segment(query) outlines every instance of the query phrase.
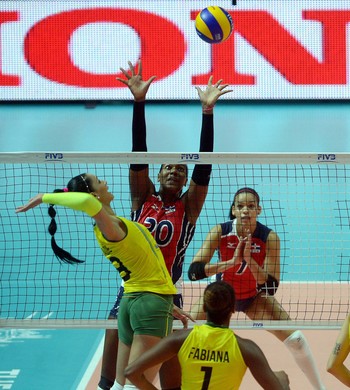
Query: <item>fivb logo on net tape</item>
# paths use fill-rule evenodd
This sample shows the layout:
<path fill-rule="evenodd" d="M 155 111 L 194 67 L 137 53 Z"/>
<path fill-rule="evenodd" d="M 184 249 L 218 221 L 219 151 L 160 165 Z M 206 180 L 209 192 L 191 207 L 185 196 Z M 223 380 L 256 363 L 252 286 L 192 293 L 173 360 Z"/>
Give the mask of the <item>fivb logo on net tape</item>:
<path fill-rule="evenodd" d="M 318 154 L 317 157 L 317 161 L 320 162 L 328 162 L 326 163 L 333 162 L 337 162 L 336 154 Z"/>
<path fill-rule="evenodd" d="M 64 160 L 64 154 L 62 153 L 54 153 L 50 152 L 52 153 L 45 153 L 44 159 L 46 160 L 44 161 L 57 162 L 63 162 Z"/>
<path fill-rule="evenodd" d="M 184 153 L 182 154 L 181 155 L 180 162 L 199 162 L 200 160 L 200 154 L 198 153 Z"/>

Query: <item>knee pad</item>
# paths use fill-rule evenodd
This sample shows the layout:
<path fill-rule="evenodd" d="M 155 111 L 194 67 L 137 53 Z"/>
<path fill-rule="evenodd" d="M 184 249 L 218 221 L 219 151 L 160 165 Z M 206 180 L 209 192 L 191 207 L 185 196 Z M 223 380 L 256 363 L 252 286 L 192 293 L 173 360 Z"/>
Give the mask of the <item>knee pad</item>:
<path fill-rule="evenodd" d="M 297 330 L 291 334 L 288 338 L 284 340 L 284 344 L 291 350 L 295 351 L 295 352 L 304 350 L 305 347 L 307 343 L 305 337 L 301 331 Z"/>

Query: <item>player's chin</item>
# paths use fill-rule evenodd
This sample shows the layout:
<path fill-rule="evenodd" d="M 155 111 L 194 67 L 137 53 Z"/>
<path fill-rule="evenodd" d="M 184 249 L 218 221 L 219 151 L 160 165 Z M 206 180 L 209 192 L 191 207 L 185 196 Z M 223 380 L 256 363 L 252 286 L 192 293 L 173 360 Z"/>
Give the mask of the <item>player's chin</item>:
<path fill-rule="evenodd" d="M 175 182 L 168 182 L 165 186 L 166 190 L 170 192 L 177 193 L 182 190 L 183 186 L 179 185 L 179 183 Z"/>

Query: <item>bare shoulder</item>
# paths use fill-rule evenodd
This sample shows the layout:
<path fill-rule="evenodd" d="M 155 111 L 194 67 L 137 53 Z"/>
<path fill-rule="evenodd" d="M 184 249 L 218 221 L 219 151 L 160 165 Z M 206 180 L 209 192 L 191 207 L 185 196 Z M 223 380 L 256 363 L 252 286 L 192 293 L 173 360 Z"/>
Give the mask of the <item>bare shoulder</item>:
<path fill-rule="evenodd" d="M 222 228 L 221 224 L 216 224 L 218 225 L 213 226 L 210 231 L 211 233 L 216 234 L 220 234 L 220 236 L 222 232 Z"/>
<path fill-rule="evenodd" d="M 271 230 L 267 238 L 267 245 L 271 248 L 278 248 L 280 244 L 280 239 L 278 235 L 275 231 Z"/>
<path fill-rule="evenodd" d="M 252 340 L 243 338 L 237 335 L 236 334 L 236 338 L 243 357 L 247 365 L 248 366 L 254 363 L 255 359 L 260 357 L 262 353 L 262 352 L 259 346 L 253 341 Z"/>
<path fill-rule="evenodd" d="M 277 233 L 273 230 L 272 229 L 269 233 L 268 238 L 268 240 L 279 240 L 279 237 Z"/>

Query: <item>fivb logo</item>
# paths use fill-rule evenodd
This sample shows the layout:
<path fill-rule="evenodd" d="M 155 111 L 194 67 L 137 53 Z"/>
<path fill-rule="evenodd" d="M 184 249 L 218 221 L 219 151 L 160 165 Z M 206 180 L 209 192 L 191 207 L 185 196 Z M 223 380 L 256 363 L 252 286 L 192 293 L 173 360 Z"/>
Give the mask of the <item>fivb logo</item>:
<path fill-rule="evenodd" d="M 200 157 L 201 156 L 197 153 L 195 154 L 187 153 L 189 154 L 184 153 L 186 154 L 181 154 L 181 161 L 199 161 Z"/>
<path fill-rule="evenodd" d="M 62 153 L 45 153 L 45 160 L 48 161 L 58 161 L 63 160 L 63 156 L 64 157 Z"/>
<path fill-rule="evenodd" d="M 318 154 L 318 159 L 317 157 L 318 162 L 336 162 L 336 155 L 334 154 Z"/>

